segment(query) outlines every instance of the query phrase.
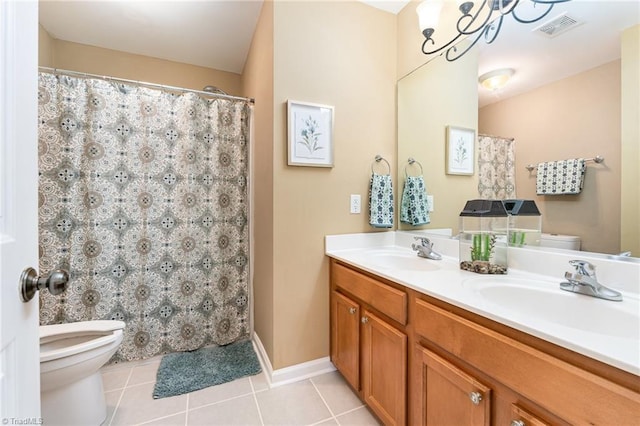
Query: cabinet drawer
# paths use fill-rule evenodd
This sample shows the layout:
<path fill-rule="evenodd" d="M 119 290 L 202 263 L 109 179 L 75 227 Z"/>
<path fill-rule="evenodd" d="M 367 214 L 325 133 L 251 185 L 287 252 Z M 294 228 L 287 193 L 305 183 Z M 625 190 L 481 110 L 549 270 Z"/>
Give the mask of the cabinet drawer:
<path fill-rule="evenodd" d="M 626 388 L 535 349 L 417 298 L 415 305 L 415 332 L 481 371 L 488 372 L 494 378 L 535 403 L 573 424 L 635 424 L 640 416 L 640 395 Z"/>
<path fill-rule="evenodd" d="M 511 417 L 512 419 L 510 424 L 513 426 L 551 426 L 550 424 L 537 417 L 515 404 L 511 404 Z"/>
<path fill-rule="evenodd" d="M 336 286 L 343 289 L 359 299 L 403 325 L 407 324 L 407 294 L 405 292 L 384 284 L 365 275 L 349 269 L 337 263 L 332 263 L 332 278 Z"/>

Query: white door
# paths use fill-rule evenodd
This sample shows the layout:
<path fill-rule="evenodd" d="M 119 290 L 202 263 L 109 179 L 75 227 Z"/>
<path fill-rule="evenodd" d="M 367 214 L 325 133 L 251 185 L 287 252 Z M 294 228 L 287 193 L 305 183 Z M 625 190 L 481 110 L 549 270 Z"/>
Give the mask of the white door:
<path fill-rule="evenodd" d="M 38 3 L 34 0 L 0 0 L 0 344 L 0 417 L 3 424 L 33 424 L 40 417 L 38 311 L 38 296 L 27 303 L 20 302 L 18 283 L 22 270 L 28 266 L 38 268 L 37 122 Z"/>

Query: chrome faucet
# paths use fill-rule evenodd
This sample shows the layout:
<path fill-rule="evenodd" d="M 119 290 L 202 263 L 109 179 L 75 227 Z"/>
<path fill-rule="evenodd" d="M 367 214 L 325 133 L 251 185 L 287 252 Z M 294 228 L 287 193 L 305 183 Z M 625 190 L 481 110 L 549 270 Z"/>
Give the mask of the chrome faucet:
<path fill-rule="evenodd" d="M 616 301 L 622 301 L 622 296 L 620 292 L 613 290 L 602 285 L 597 280 L 594 265 L 584 260 L 573 260 L 568 263 L 575 268 L 575 272 L 565 272 L 565 278 L 569 281 L 560 283 L 560 288 L 564 290 L 591 296 L 607 300 Z"/>
<path fill-rule="evenodd" d="M 428 238 L 424 237 L 414 237 L 415 241 L 420 241 L 420 244 L 413 243 L 411 247 L 413 250 L 417 251 L 417 255 L 420 257 L 436 260 L 441 260 L 442 256 L 438 253 L 433 250 L 433 244 Z"/>

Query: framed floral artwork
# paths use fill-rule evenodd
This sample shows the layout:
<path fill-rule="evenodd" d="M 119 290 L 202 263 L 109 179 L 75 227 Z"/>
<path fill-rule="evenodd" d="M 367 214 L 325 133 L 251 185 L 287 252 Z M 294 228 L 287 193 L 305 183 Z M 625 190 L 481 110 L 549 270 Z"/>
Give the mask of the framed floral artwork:
<path fill-rule="evenodd" d="M 333 130 L 334 110 L 333 106 L 324 105 L 288 100 L 287 104 L 288 116 L 288 165 L 297 166 L 333 167 Z"/>
<path fill-rule="evenodd" d="M 451 126 L 447 126 L 446 149 L 446 174 L 457 175 L 474 175 L 474 160 L 475 130 Z"/>

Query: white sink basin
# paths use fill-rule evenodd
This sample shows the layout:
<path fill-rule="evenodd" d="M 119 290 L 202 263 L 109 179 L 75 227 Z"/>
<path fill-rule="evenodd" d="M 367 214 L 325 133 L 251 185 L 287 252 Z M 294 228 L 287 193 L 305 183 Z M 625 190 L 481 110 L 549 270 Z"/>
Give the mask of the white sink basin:
<path fill-rule="evenodd" d="M 640 339 L 640 306 L 637 299 L 626 296 L 622 302 L 608 301 L 565 291 L 558 288 L 560 280 L 556 283 L 506 277 L 483 277 L 464 280 L 462 285 L 476 292 L 486 304 L 505 309 L 530 318 L 586 332 L 637 340 Z"/>
<path fill-rule="evenodd" d="M 371 264 L 381 268 L 388 269 L 419 271 L 432 271 L 440 268 L 434 263 L 438 261 L 418 257 L 414 252 L 402 252 L 395 250 L 376 249 L 366 253 L 366 261 Z"/>

